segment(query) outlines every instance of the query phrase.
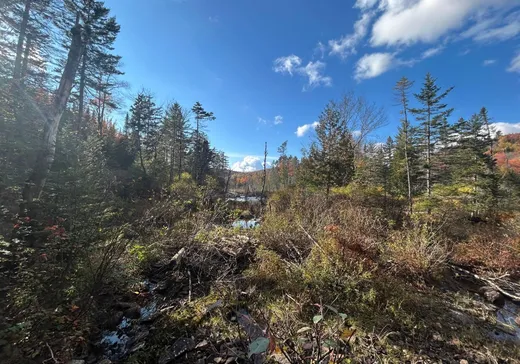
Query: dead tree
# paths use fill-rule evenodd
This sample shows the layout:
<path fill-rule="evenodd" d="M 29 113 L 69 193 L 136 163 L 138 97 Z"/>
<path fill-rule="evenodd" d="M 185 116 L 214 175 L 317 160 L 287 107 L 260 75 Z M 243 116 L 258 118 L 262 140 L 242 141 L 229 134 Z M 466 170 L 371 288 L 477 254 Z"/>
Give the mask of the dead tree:
<path fill-rule="evenodd" d="M 23 191 L 23 209 L 27 208 L 31 203 L 35 197 L 39 199 L 55 157 L 56 139 L 60 121 L 65 110 L 69 99 L 83 49 L 82 27 L 79 23 L 79 14 L 76 19 L 76 23 L 71 32 L 71 42 L 65 67 L 62 74 L 59 86 L 55 94 L 53 104 L 48 114 L 44 115 L 45 119 L 43 138 L 41 146 L 41 152 L 39 153 L 34 167 L 26 181 Z"/>

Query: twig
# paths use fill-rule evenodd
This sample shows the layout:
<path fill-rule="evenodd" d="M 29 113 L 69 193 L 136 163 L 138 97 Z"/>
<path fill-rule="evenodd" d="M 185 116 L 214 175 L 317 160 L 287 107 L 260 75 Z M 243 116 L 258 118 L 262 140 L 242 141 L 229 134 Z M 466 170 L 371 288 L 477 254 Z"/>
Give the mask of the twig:
<path fill-rule="evenodd" d="M 51 355 L 51 358 L 54 362 L 54 363 L 58 363 L 60 362 L 56 359 L 52 350 L 48 343 L 47 342 L 45 343 Z M 50 359 L 46 359 L 49 360 L 50 360 Z"/>
<path fill-rule="evenodd" d="M 331 260 L 330 258 L 325 251 L 313 237 L 306 231 L 300 223 L 297 223 L 298 225 L 307 236 L 320 250 L 329 260 Z"/>
<path fill-rule="evenodd" d="M 188 298 L 188 302 L 191 302 L 192 292 L 192 283 L 191 272 L 188 268 L 189 287 Z"/>

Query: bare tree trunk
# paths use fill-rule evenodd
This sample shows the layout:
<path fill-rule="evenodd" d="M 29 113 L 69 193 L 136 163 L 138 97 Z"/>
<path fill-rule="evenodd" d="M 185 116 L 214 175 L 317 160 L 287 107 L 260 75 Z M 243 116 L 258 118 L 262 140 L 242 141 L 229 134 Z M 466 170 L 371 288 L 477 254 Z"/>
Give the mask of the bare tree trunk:
<path fill-rule="evenodd" d="M 14 67 L 13 78 L 16 79 L 20 78 L 22 63 L 23 44 L 26 36 L 27 29 L 30 13 L 31 6 L 32 4 L 32 0 L 25 0 L 25 6 L 20 27 L 20 33 L 18 39 L 16 52 L 15 65 Z"/>
<path fill-rule="evenodd" d="M 80 130 L 83 122 L 84 108 L 85 89 L 86 83 L 86 73 L 87 55 L 83 53 L 82 57 L 82 61 L 80 73 L 79 94 L 78 109 L 77 126 L 77 130 Z M 100 127 L 100 135 L 102 133 Z"/>
<path fill-rule="evenodd" d="M 169 173 L 169 182 L 170 186 L 173 182 L 174 176 L 174 169 L 175 157 L 174 153 L 175 149 L 175 145 L 171 145 L 170 148 L 170 159 L 169 164 L 170 162 Z"/>
<path fill-rule="evenodd" d="M 20 82 L 23 86 L 26 75 L 27 75 L 28 70 L 28 61 L 32 44 L 32 36 L 29 32 L 29 34 L 27 34 L 27 39 L 25 47 L 24 54 L 23 62 L 20 77 L 21 81 Z"/>
<path fill-rule="evenodd" d="M 56 139 L 61 118 L 66 108 L 68 102 L 83 49 L 82 29 L 79 23 L 79 14 L 76 19 L 76 25 L 71 29 L 72 37 L 71 44 L 69 49 L 67 61 L 61 78 L 59 87 L 55 95 L 52 109 L 46 117 L 41 151 L 38 155 L 35 165 L 30 175 L 25 184 L 23 192 L 23 203 L 22 207 L 26 207 L 32 202 L 35 197 L 39 198 L 44 186 L 55 157 Z"/>
<path fill-rule="evenodd" d="M 230 168 L 228 171 L 228 176 L 226 181 L 225 190 L 225 194 L 223 195 L 227 196 L 229 188 L 229 183 L 231 178 L 232 172 L 232 171 Z"/>
<path fill-rule="evenodd" d="M 267 149 L 267 142 L 265 142 L 264 155 L 263 173 L 263 177 L 261 198 L 263 202 L 264 204 L 265 202 L 265 191 L 267 172 L 266 166 L 267 154 L 268 154 Z"/>
<path fill-rule="evenodd" d="M 409 212 L 410 216 L 413 212 L 413 200 L 412 195 L 411 178 L 410 163 L 408 154 L 409 138 L 409 133 L 408 135 L 409 130 L 409 126 L 406 107 L 404 107 L 405 127 L 405 147 L 404 151 L 406 164 L 407 181 L 408 189 L 408 196 Z"/>
<path fill-rule="evenodd" d="M 430 200 L 431 196 L 431 111 L 428 105 L 428 112 L 426 128 L 427 143 L 426 154 L 427 152 L 426 161 L 427 166 L 426 173 L 426 183 L 428 199 Z M 428 204 L 427 214 L 431 214 L 431 208 Z"/>

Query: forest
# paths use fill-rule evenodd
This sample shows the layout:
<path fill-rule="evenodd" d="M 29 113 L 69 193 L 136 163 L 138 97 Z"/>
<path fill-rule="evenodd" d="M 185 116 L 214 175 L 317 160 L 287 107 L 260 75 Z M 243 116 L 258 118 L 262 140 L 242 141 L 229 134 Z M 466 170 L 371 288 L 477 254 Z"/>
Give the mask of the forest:
<path fill-rule="evenodd" d="M 164 363 L 489 363 L 520 363 L 520 134 L 501 135 L 485 105 L 457 121 L 449 96 L 457 91 L 455 87 L 442 88 L 443 75 L 426 74 L 422 80 L 398 79 L 388 93 L 397 106 L 387 111 L 353 90 L 330 101 L 316 118 L 315 136 L 298 157 L 288 154 L 287 141 L 279 146 L 265 144 L 263 170 L 248 172 L 232 171 L 225 153 L 213 147 L 207 131 L 220 120 L 200 102 L 184 106 L 174 100 L 161 106 L 151 90 L 142 89 L 128 102 L 123 62 L 114 45 L 121 27 L 102 0 L 8 0 L 0 4 L 0 354 L 1 363 Z M 371 136 L 387 123 L 389 112 L 400 116 L 399 133 L 377 143 Z M 267 154 L 277 159 L 267 164 Z"/>

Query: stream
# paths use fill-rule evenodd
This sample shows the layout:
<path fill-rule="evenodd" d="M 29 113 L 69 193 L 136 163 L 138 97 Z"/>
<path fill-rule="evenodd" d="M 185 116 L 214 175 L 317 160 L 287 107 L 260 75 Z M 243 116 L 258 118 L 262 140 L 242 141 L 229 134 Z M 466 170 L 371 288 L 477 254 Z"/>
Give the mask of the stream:
<path fill-rule="evenodd" d="M 151 296 L 151 301 L 146 305 L 139 309 L 139 319 L 132 319 L 124 316 L 121 321 L 114 330 L 104 330 L 99 345 L 103 350 L 105 358 L 115 361 L 123 359 L 127 355 L 136 351 L 144 347 L 144 339 L 148 336 L 149 332 L 146 326 L 151 323 L 150 319 L 158 310 L 158 305 L 154 290 L 157 285 L 146 280 L 144 284 Z"/>
<path fill-rule="evenodd" d="M 502 326 L 504 326 L 504 330 L 494 330 L 493 336 L 496 340 L 500 340 L 513 341 L 520 344 L 520 306 L 507 299 L 504 307 L 497 310 L 497 323 Z"/>

